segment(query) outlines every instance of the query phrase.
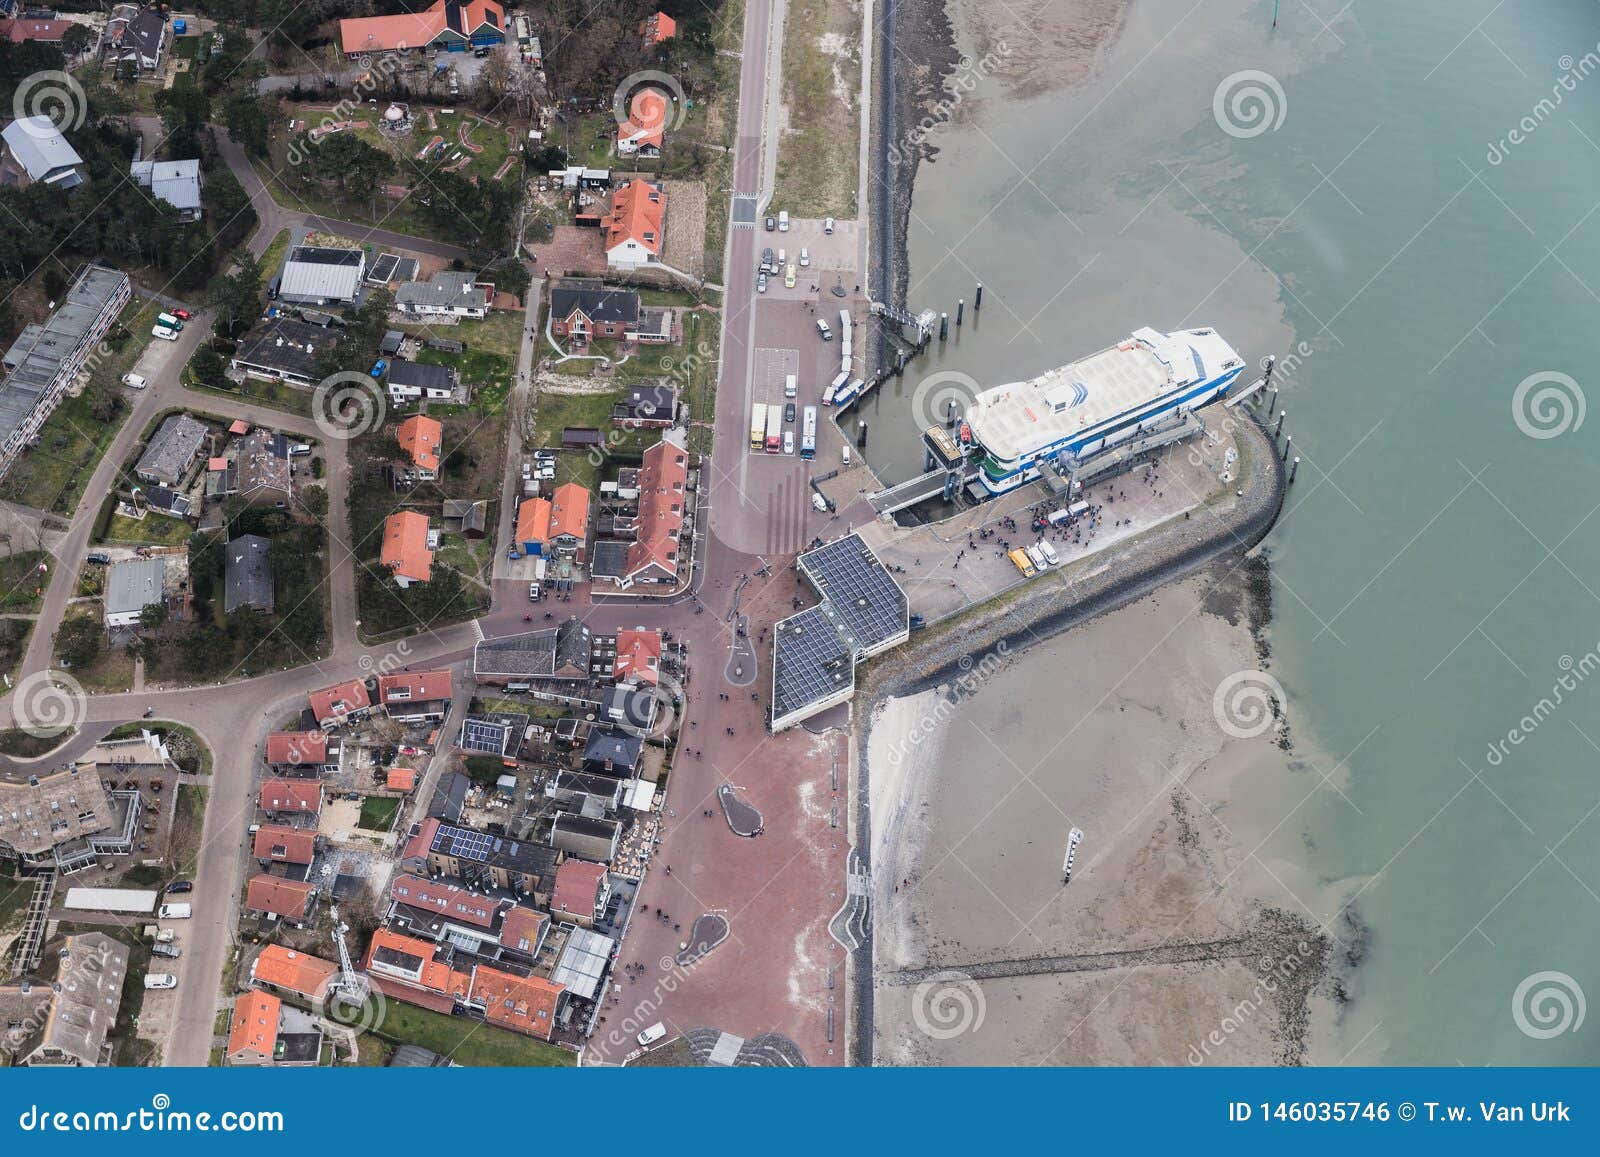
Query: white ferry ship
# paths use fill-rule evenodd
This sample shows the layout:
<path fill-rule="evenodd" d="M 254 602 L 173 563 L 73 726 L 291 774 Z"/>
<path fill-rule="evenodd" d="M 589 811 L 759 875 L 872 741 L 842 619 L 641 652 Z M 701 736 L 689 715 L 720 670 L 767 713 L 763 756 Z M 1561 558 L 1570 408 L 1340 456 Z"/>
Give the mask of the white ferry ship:
<path fill-rule="evenodd" d="M 972 439 L 981 447 L 979 481 L 992 494 L 1002 494 L 1039 477 L 1039 464 L 1063 457 L 1083 459 L 1138 434 L 1140 429 L 1182 410 L 1194 410 L 1225 394 L 1246 367 L 1238 353 L 1211 328 L 1163 333 L 1146 326 L 1117 345 L 1029 380 L 994 387 L 979 394 L 965 415 Z"/>

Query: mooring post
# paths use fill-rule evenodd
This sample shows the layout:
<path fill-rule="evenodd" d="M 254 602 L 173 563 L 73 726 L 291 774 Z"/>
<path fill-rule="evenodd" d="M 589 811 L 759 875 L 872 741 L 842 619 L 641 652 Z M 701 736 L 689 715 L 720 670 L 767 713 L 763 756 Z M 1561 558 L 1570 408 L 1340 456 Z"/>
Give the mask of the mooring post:
<path fill-rule="evenodd" d="M 964 299 L 958 299 L 958 307 L 956 317 L 956 325 L 959 329 L 962 325 L 964 314 Z"/>
<path fill-rule="evenodd" d="M 974 308 L 975 314 L 981 308 L 981 304 L 983 292 L 983 286 L 981 282 L 977 284 L 975 295 Z"/>
<path fill-rule="evenodd" d="M 1277 418 L 1277 424 L 1274 430 L 1274 440 L 1278 438 L 1282 430 L 1287 411 L 1285 410 L 1279 412 Z"/>
<path fill-rule="evenodd" d="M 1292 435 L 1286 435 L 1283 448 L 1283 460 L 1287 461 L 1292 441 Z"/>
<path fill-rule="evenodd" d="M 1272 387 L 1268 410 L 1269 418 L 1275 410 L 1279 391 L 1277 387 Z"/>
<path fill-rule="evenodd" d="M 1294 482 L 1300 460 L 1300 456 L 1296 456 L 1292 462 L 1288 480 L 1291 485 Z"/>
<path fill-rule="evenodd" d="M 939 335 L 939 340 L 943 342 L 947 340 L 948 332 L 948 313 L 941 312 L 940 316 Z"/>

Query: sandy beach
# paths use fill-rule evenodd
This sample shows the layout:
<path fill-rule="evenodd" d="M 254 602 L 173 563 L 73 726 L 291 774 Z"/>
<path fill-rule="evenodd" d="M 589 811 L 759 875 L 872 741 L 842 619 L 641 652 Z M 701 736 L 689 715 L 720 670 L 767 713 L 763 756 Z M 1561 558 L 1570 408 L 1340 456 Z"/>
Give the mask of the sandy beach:
<path fill-rule="evenodd" d="M 1251 838 L 1226 822 L 1226 790 L 1238 760 L 1220 757 L 1225 750 L 1257 748 L 1271 754 L 1283 735 L 1281 719 L 1248 741 L 1228 739 L 1213 714 L 1214 690 L 1236 672 L 1256 670 L 1259 644 L 1251 628 L 1265 613 L 1248 611 L 1253 569 L 1234 561 L 1213 567 L 1042 645 L 972 668 L 983 673 L 958 712 L 940 711 L 940 689 L 888 700 L 877 707 L 867 751 L 873 811 L 876 1061 L 885 1064 L 1283 1064 L 1304 1060 L 1310 999 L 1326 977 L 1329 945 L 1273 876 L 1251 859 Z M 1073 827 L 1084 832 L 1070 885 L 1062 886 L 1062 859 Z"/>

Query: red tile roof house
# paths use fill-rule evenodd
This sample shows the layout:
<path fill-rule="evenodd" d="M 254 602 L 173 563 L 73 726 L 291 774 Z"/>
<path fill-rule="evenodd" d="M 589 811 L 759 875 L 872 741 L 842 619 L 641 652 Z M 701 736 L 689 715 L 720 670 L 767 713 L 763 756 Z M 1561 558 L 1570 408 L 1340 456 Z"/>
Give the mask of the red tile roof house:
<path fill-rule="evenodd" d="M 665 13 L 658 11 L 647 17 L 641 26 L 641 34 L 647 46 L 658 45 L 674 37 L 676 33 L 676 21 Z"/>
<path fill-rule="evenodd" d="M 443 919 L 434 938 L 443 940 L 451 923 L 482 930 L 488 929 L 495 924 L 499 909 L 509 903 L 446 883 L 428 880 L 414 875 L 402 875 L 393 881 L 389 895 L 396 904 L 417 909 Z"/>
<path fill-rule="evenodd" d="M 427 546 L 428 517 L 420 512 L 407 510 L 391 514 L 386 520 L 379 564 L 391 571 L 398 586 L 405 588 L 412 584 L 430 581 L 434 554 Z"/>
<path fill-rule="evenodd" d="M 256 829 L 253 841 L 253 848 L 256 859 L 264 864 L 279 863 L 298 865 L 308 865 L 313 862 L 317 848 L 318 833 L 312 828 L 296 828 L 280 825 L 262 825 Z"/>
<path fill-rule="evenodd" d="M 443 720 L 451 702 L 452 688 L 451 671 L 445 670 L 379 676 L 377 702 L 391 719 L 406 722 Z"/>
<path fill-rule="evenodd" d="M 613 195 L 611 211 L 599 222 L 604 233 L 603 247 L 606 253 L 608 266 L 615 269 L 630 271 L 659 261 L 663 243 L 666 197 L 662 188 L 642 179 L 634 179 L 623 186 Z"/>
<path fill-rule="evenodd" d="M 248 913 L 279 920 L 297 927 L 303 927 L 312 921 L 316 910 L 317 887 L 313 884 L 259 873 L 248 882 L 244 907 Z"/>
<path fill-rule="evenodd" d="M 268 944 L 251 965 L 250 978 L 254 984 L 282 993 L 314 1001 L 320 1000 L 327 991 L 330 983 L 340 972 L 339 966 L 332 962 L 274 944 Z"/>
<path fill-rule="evenodd" d="M 259 797 L 259 807 L 270 815 L 319 815 L 322 796 L 320 783 L 315 780 L 299 779 L 269 778 L 263 782 Z"/>
<path fill-rule="evenodd" d="M 332 739 L 324 732 L 275 732 L 267 736 L 265 761 L 275 769 L 295 768 L 316 772 L 337 770 L 340 760 L 340 741 L 336 738 Z"/>
<path fill-rule="evenodd" d="M 552 497 L 550 512 L 549 539 L 556 552 L 573 555 L 581 563 L 586 557 L 587 549 L 590 496 L 588 490 L 577 483 L 570 482 L 556 488 Z"/>
<path fill-rule="evenodd" d="M 438 420 L 422 415 L 414 415 L 400 423 L 396 431 L 397 442 L 407 457 L 398 463 L 397 473 L 408 483 L 437 480 L 442 450 L 442 425 Z"/>
<path fill-rule="evenodd" d="M 583 928 L 591 928 L 604 909 L 610 894 L 609 875 L 605 865 L 576 859 L 568 859 L 558 867 L 550 905 L 551 914 L 558 919 L 567 919 Z"/>
<path fill-rule="evenodd" d="M 358 678 L 346 683 L 332 686 L 310 693 L 309 699 L 312 712 L 320 726 L 327 730 L 362 718 L 371 711 L 373 705 L 364 680 Z"/>
<path fill-rule="evenodd" d="M 364 966 L 372 985 L 383 995 L 446 1014 L 453 1014 L 466 1003 L 471 982 L 470 974 L 456 971 L 449 965 L 449 948 L 378 928 L 372 936 Z"/>
<path fill-rule="evenodd" d="M 659 157 L 667 119 L 669 98 L 662 90 L 652 87 L 644 87 L 635 92 L 631 100 L 628 119 L 617 127 L 616 150 L 619 156 Z"/>
<path fill-rule="evenodd" d="M 229 1065 L 256 1065 L 271 1064 L 275 1058 L 282 1004 L 277 996 L 264 992 L 252 990 L 240 994 L 235 1000 L 228 1042 L 225 1051 L 225 1059 Z"/>
<path fill-rule="evenodd" d="M 520 976 L 478 964 L 473 971 L 468 1005 L 481 1012 L 487 1023 L 548 1041 L 551 1037 L 561 996 L 566 986 L 535 976 Z"/>
<path fill-rule="evenodd" d="M 640 628 L 620 630 L 617 635 L 617 647 L 614 668 L 614 678 L 617 683 L 631 683 L 639 685 L 654 685 L 659 682 L 663 640 L 660 630 Z"/>
<path fill-rule="evenodd" d="M 401 766 L 393 766 L 387 770 L 385 783 L 387 788 L 392 791 L 410 792 L 415 788 L 417 780 L 417 769 Z"/>
<path fill-rule="evenodd" d="M 678 432 L 671 431 L 646 451 L 639 472 L 640 491 L 635 541 L 629 545 L 625 572 L 619 584 L 625 588 L 637 583 L 672 584 L 677 582 L 683 557 L 680 548 L 680 538 L 687 507 L 687 481 L 688 459 L 684 441 Z"/>

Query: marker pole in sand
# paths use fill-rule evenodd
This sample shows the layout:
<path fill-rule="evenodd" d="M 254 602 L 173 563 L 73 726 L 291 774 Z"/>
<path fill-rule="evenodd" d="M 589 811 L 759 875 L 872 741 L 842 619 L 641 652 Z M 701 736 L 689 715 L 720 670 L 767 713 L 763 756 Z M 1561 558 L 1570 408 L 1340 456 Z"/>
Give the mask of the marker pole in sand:
<path fill-rule="evenodd" d="M 1067 849 L 1063 863 L 1063 885 L 1070 883 L 1077 848 L 1083 838 L 1083 833 L 1075 827 L 1070 831 Z"/>

